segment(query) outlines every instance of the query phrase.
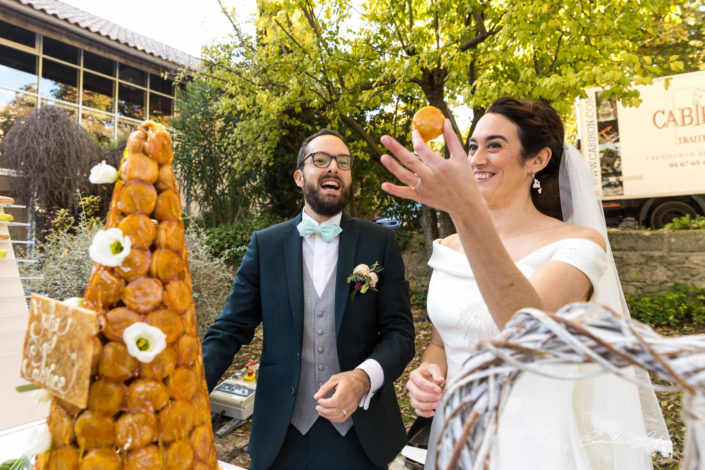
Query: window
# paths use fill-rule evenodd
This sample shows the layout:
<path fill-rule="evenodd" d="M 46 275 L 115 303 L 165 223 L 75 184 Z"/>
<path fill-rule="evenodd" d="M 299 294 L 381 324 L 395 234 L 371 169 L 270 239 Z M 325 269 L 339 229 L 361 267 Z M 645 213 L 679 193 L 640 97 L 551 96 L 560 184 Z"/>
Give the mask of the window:
<path fill-rule="evenodd" d="M 111 60 L 84 50 L 84 68 L 90 69 L 103 74 L 115 77 L 115 62 Z"/>
<path fill-rule="evenodd" d="M 37 60 L 35 55 L 0 45 L 0 85 L 26 91 L 36 92 L 37 88 L 36 65 Z"/>
<path fill-rule="evenodd" d="M 78 92 L 77 83 L 78 69 L 55 62 L 51 60 L 44 59 L 43 62 L 41 85 L 41 92 L 42 96 L 47 96 L 74 103 L 78 103 Z"/>
<path fill-rule="evenodd" d="M 104 147 L 113 141 L 113 135 L 114 117 L 111 115 L 97 112 L 85 111 L 82 114 L 82 125 L 100 146 Z"/>
<path fill-rule="evenodd" d="M 118 114 L 136 119 L 144 119 L 145 115 L 144 109 L 145 93 L 143 90 L 120 83 L 118 89 Z"/>
<path fill-rule="evenodd" d="M 74 64 L 79 64 L 79 49 L 59 41 L 54 40 L 45 36 L 43 39 L 43 54 Z"/>
<path fill-rule="evenodd" d="M 132 67 L 123 64 L 119 64 L 119 79 L 136 85 L 142 86 L 146 86 L 146 73 L 142 71 Z"/>
<path fill-rule="evenodd" d="M 42 107 L 51 106 L 59 107 L 60 108 L 67 113 L 68 113 L 72 120 L 77 121 L 78 119 L 78 107 L 74 106 L 49 98 L 41 98 Z"/>
<path fill-rule="evenodd" d="M 36 106 L 36 97 L 25 93 L 0 89 L 0 139 L 2 139 L 7 132 L 12 126 L 17 119 L 30 113 Z"/>
<path fill-rule="evenodd" d="M 167 125 L 170 121 L 173 114 L 173 100 L 169 98 L 154 94 L 155 93 L 150 93 L 149 112 L 149 118 L 160 123 Z"/>
<path fill-rule="evenodd" d="M 84 71 L 83 74 L 83 106 L 92 108 L 104 111 L 113 112 L 114 80 L 110 79 Z"/>
<path fill-rule="evenodd" d="M 0 21 L 0 37 L 4 38 L 17 43 L 33 48 L 36 46 L 35 33 L 24 29 L 3 21 Z"/>
<path fill-rule="evenodd" d="M 161 77 L 150 73 L 150 89 L 161 93 L 166 94 L 173 96 L 174 94 L 174 83 L 170 80 L 161 78 Z"/>

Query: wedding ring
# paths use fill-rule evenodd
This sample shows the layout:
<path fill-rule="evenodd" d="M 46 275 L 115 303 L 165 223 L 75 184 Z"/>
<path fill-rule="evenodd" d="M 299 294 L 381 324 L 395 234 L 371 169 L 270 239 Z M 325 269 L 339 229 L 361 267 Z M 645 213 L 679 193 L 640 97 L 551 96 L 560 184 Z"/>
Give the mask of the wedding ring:
<path fill-rule="evenodd" d="M 347 417 L 347 413 L 345 409 L 343 407 L 342 412 L 345 417 Z"/>
<path fill-rule="evenodd" d="M 418 180 L 416 184 L 413 187 L 413 189 L 416 189 L 421 185 L 422 181 L 421 177 L 417 175 Z"/>

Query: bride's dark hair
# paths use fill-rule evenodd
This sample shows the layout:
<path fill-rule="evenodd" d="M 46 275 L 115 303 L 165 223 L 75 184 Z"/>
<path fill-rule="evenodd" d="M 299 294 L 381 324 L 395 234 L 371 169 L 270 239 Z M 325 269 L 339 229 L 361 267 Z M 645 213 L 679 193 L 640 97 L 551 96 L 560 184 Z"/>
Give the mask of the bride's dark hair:
<path fill-rule="evenodd" d="M 547 166 L 535 175 L 541 184 L 542 190 L 541 194 L 534 190 L 531 191 L 532 200 L 537 209 L 547 215 L 562 220 L 559 189 L 558 185 L 560 162 L 563 155 L 564 129 L 561 118 L 553 107 L 543 102 L 527 100 L 519 100 L 509 97 L 496 99 L 488 109 L 486 113 L 493 113 L 502 115 L 517 125 L 519 138 L 522 146 L 521 156 L 525 159 L 530 159 L 544 148 L 549 147 L 552 155 Z"/>

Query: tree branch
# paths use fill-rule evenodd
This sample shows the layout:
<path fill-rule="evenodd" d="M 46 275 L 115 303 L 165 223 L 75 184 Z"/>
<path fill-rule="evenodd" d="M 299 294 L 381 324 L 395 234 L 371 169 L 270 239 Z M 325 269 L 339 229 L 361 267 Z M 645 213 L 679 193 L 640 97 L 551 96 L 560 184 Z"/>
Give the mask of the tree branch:
<path fill-rule="evenodd" d="M 371 152 L 371 156 L 373 160 L 379 163 L 380 157 L 384 153 L 372 136 L 368 133 L 353 119 L 347 115 L 340 113 L 340 118 L 351 130 L 357 134 L 364 140 Z"/>

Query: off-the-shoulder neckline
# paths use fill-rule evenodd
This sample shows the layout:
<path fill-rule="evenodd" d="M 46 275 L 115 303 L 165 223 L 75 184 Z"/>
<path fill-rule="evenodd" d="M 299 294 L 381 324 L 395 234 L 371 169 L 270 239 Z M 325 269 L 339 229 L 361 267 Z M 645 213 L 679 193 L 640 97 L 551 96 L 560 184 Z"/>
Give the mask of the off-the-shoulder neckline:
<path fill-rule="evenodd" d="M 531 256 L 547 248 L 559 243 L 569 241 L 582 241 L 590 243 L 596 246 L 603 252 L 605 251 L 600 245 L 592 240 L 586 238 L 574 237 L 568 237 L 570 238 L 559 239 L 544 245 L 528 253 L 514 263 L 518 264 Z M 439 246 L 462 257 L 466 257 L 465 253 L 461 252 L 441 243 L 442 239 L 437 239 L 432 243 L 436 246 Z"/>

